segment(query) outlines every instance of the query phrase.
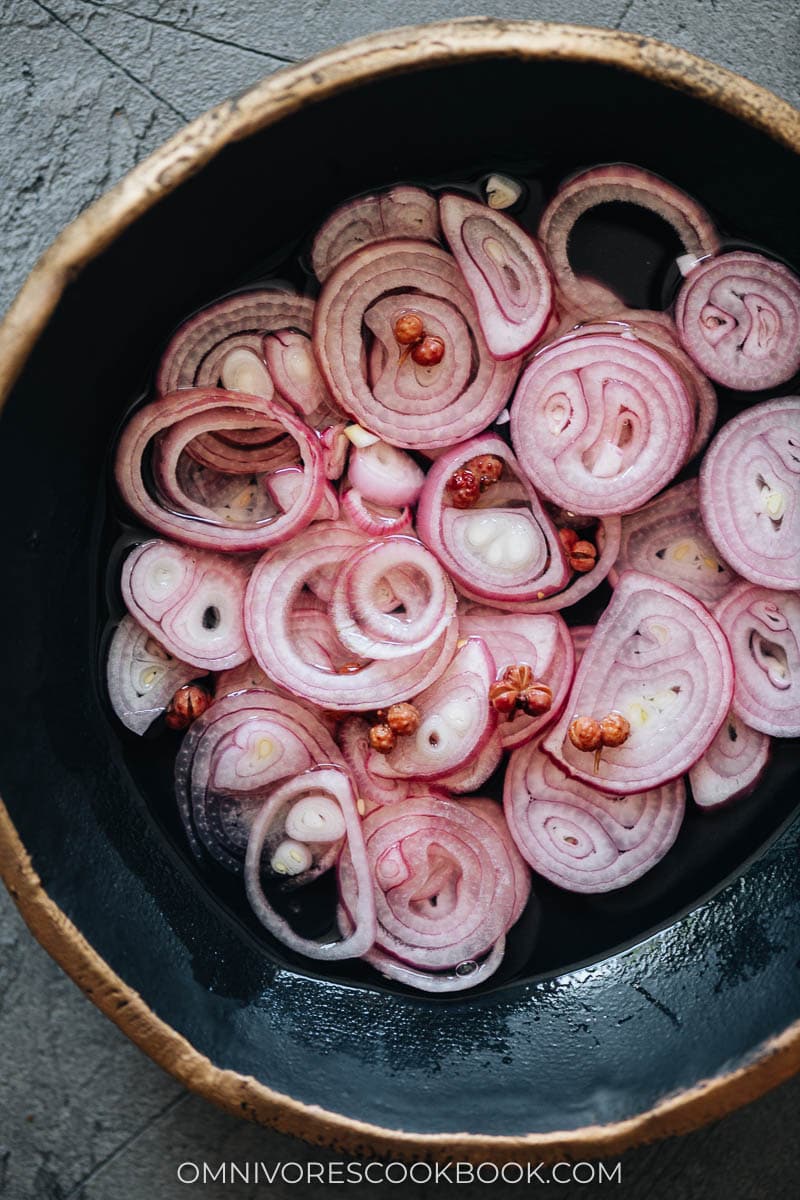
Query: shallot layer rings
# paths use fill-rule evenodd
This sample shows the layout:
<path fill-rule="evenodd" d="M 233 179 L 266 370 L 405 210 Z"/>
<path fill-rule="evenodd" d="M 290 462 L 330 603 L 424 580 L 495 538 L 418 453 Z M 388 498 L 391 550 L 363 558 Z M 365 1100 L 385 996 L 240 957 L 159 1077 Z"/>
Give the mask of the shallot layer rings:
<path fill-rule="evenodd" d="M 245 598 L 245 623 L 254 656 L 269 677 L 300 697 L 339 711 L 369 711 L 406 700 L 422 691 L 440 675 L 453 656 L 458 638 L 457 620 L 451 620 L 437 641 L 430 648 L 388 660 L 373 660 L 361 663 L 353 673 L 342 673 L 306 660 L 292 632 L 292 611 L 305 585 L 320 573 L 335 573 L 348 558 L 366 544 L 363 535 L 339 523 L 326 523 L 324 528 L 306 531 L 291 542 L 266 554 L 254 568 Z M 342 646 L 342 664 L 352 660 L 352 653 Z"/>
<path fill-rule="evenodd" d="M 690 769 L 688 775 L 694 801 L 701 810 L 710 812 L 748 795 L 755 789 L 768 764 L 771 742 L 769 736 L 748 726 L 730 711 L 715 738 L 705 753 Z"/>
<path fill-rule="evenodd" d="M 129 614 L 122 618 L 113 635 L 109 646 L 106 676 L 110 702 L 120 721 L 135 734 L 142 735 L 165 709 L 176 690 L 205 673 L 170 654 L 153 636 Z"/>
<path fill-rule="evenodd" d="M 192 665 L 204 672 L 228 669 L 246 662 L 250 656 L 242 612 L 247 573 L 240 561 L 154 538 L 134 548 L 123 564 L 121 582 L 123 600 L 131 616 L 167 650 L 183 663 Z"/>
<path fill-rule="evenodd" d="M 690 459 L 700 454 L 712 434 L 718 414 L 718 403 L 716 389 L 682 347 L 673 320 L 668 314 L 659 311 L 622 309 L 602 321 L 587 321 L 568 331 L 576 335 L 587 332 L 599 332 L 614 333 L 627 339 L 639 337 L 669 360 L 683 379 L 695 407 L 695 433 L 686 458 Z"/>
<path fill-rule="evenodd" d="M 569 568 L 558 533 L 531 484 L 525 478 L 509 446 L 498 435 L 489 433 L 450 448 L 430 467 L 418 504 L 417 527 L 420 538 L 442 563 L 450 576 L 464 593 L 487 604 L 524 606 L 562 590 L 569 581 Z M 449 501 L 448 485 L 455 470 L 468 459 L 486 455 L 499 459 L 514 482 L 514 493 L 525 505 L 506 506 L 503 502 L 506 491 L 502 480 L 489 486 L 476 506 L 456 509 Z M 492 507 L 496 495 L 498 507 Z"/>
<path fill-rule="evenodd" d="M 600 618 L 580 662 L 562 717 L 544 738 L 543 747 L 570 775 L 606 792 L 622 795 L 650 790 L 683 774 L 707 749 L 731 705 L 735 673 L 727 639 L 706 608 L 684 590 L 649 575 L 627 570 L 620 578 L 611 601 Z M 598 757 L 577 748 L 568 731 L 575 716 L 586 716 L 601 720 L 606 713 L 620 713 L 629 724 L 629 737 L 616 747 L 604 748 Z"/>
<path fill-rule="evenodd" d="M 776 737 L 800 737 L 800 592 L 777 591 L 763 588 L 743 580 L 736 585 L 714 609 L 714 615 L 730 645 L 735 671 L 732 710 L 751 728 Z"/>
<path fill-rule="evenodd" d="M 147 525 L 163 534 L 193 546 L 214 550 L 231 551 L 258 550 L 293 537 L 314 519 L 324 495 L 325 473 L 323 452 L 318 437 L 300 419 L 281 404 L 258 397 L 211 388 L 179 390 L 157 399 L 135 412 L 125 426 L 118 444 L 115 467 L 117 483 L 121 496 L 133 513 Z M 147 457 L 153 438 L 187 420 L 194 436 L 198 433 L 194 417 L 213 410 L 236 410 L 252 420 L 252 425 L 279 423 L 297 443 L 303 466 L 302 482 L 288 511 L 249 529 L 230 527 L 218 521 L 211 509 L 207 519 L 164 506 L 151 492 L 146 481 Z M 159 471 L 171 480 L 170 492 L 174 495 L 178 485 L 174 478 L 182 450 L 181 438 L 170 438 L 170 454 L 159 462 Z"/>
<path fill-rule="evenodd" d="M 698 479 L 692 478 L 670 488 L 638 510 L 622 518 L 619 550 L 609 576 L 612 586 L 623 571 L 633 569 L 661 578 L 685 590 L 708 606 L 720 601 L 737 581 L 737 575 L 720 556 L 702 520 L 700 509 Z"/>
<path fill-rule="evenodd" d="M 312 265 L 319 280 L 323 283 L 341 261 L 366 244 L 387 239 L 409 238 L 437 241 L 440 233 L 438 205 L 436 199 L 428 192 L 418 187 L 401 185 L 381 194 L 364 196 L 337 208 L 317 232 L 312 249 Z"/>
<path fill-rule="evenodd" d="M 346 258 L 327 279 L 315 308 L 313 342 L 322 372 L 337 402 L 363 426 L 398 447 L 438 449 L 478 434 L 497 417 L 509 398 L 518 371 L 517 361 L 496 362 L 485 343 L 473 298 L 453 257 L 437 246 L 413 240 L 397 240 L 366 246 Z M 421 366 L 401 356 L 393 331 L 398 317 L 411 311 L 420 315 L 427 333 L 444 342 L 444 359 L 436 366 Z M 363 329 L 371 342 L 366 355 Z"/>
<path fill-rule="evenodd" d="M 363 820 L 363 831 L 369 864 L 375 886 L 378 927 L 375 948 L 416 969 L 439 971 L 481 958 L 504 936 L 523 908 L 529 892 L 529 875 L 509 835 L 481 810 L 492 803 L 475 799 L 457 802 L 431 795 L 411 796 L 403 804 L 378 807 Z M 343 905 L 349 916 L 355 909 L 355 873 L 348 847 L 339 861 L 339 888 Z"/>
<path fill-rule="evenodd" d="M 504 809 L 510 832 L 527 862 L 536 872 L 567 891 L 591 894 L 624 887 L 648 872 L 672 848 L 681 825 L 685 807 L 685 786 L 681 778 L 643 792 L 612 796 L 584 782 L 569 777 L 562 768 L 542 751 L 539 739 L 512 753 L 504 782 Z"/>
<path fill-rule="evenodd" d="M 433 554 L 414 538 L 397 536 L 369 542 L 350 556 L 338 571 L 331 599 L 330 615 L 340 641 L 355 657 L 376 659 L 392 659 L 427 649 L 440 639 L 454 616 L 457 600 L 452 584 Z M 380 595 L 388 583 L 394 593 L 392 599 L 403 603 L 403 615 L 384 610 Z"/>
<path fill-rule="evenodd" d="M 608 287 L 575 275 L 569 259 L 569 240 L 576 223 L 585 213 L 601 205 L 620 203 L 633 204 L 649 210 L 671 225 L 679 237 L 687 254 L 699 259 L 714 254 L 719 248 L 718 232 L 707 212 L 693 199 L 671 183 L 641 168 L 626 164 L 610 164 L 585 171 L 574 177 L 561 187 L 542 214 L 538 234 L 559 288 L 568 301 L 581 311 L 598 318 L 619 307 L 621 301 Z"/>
<path fill-rule="evenodd" d="M 676 301 L 675 320 L 683 346 L 706 375 L 727 387 L 742 391 L 755 391 L 774 387 L 789 380 L 800 368 L 800 279 L 784 265 L 755 252 L 734 251 L 700 263 L 689 272 Z"/>
<path fill-rule="evenodd" d="M 259 920 L 284 945 L 296 952 L 318 960 L 331 961 L 363 956 L 374 943 L 376 931 L 376 912 L 371 867 L 367 859 L 364 837 L 351 782 L 346 773 L 334 767 L 322 767 L 308 772 L 279 786 L 268 798 L 253 823 L 247 846 L 244 873 L 247 896 Z M 322 943 L 303 938 L 294 931 L 286 920 L 277 913 L 265 896 L 261 882 L 261 860 L 265 841 L 276 812 L 289 802 L 316 795 L 328 797 L 338 805 L 344 818 L 350 867 L 352 872 L 351 903 L 354 929 L 341 940 Z"/>
<path fill-rule="evenodd" d="M 410 531 L 412 520 L 412 512 L 409 507 L 395 508 L 366 501 L 359 491 L 352 487 L 346 491 L 341 500 L 341 510 L 357 529 L 371 537 L 386 536 Z"/>
<path fill-rule="evenodd" d="M 208 355 L 219 350 L 222 342 L 248 334 L 260 335 L 286 328 L 295 328 L 310 334 L 314 305 L 313 300 L 299 296 L 289 291 L 273 288 L 238 293 L 200 311 L 179 327 L 163 354 L 156 381 L 156 390 L 163 395 L 178 389 L 190 388 L 201 382 L 199 374 Z"/>
<path fill-rule="evenodd" d="M 511 440 L 520 465 L 537 490 L 553 502 L 575 512 L 602 515 L 632 512 L 668 484 L 687 458 L 695 432 L 694 405 L 683 379 L 667 357 L 644 341 L 599 333 L 584 333 L 559 339 L 535 355 L 522 375 L 511 409 Z"/>
<path fill-rule="evenodd" d="M 534 344 L 546 327 L 553 303 L 553 287 L 543 254 L 534 239 L 510 217 L 470 198 L 451 193 L 440 196 L 439 205 L 443 228 L 452 251 L 475 300 L 482 329 L 490 350 L 497 359 L 504 359 L 518 355 Z"/>
<path fill-rule="evenodd" d="M 190 727 L 184 737 L 175 762 L 175 789 L 179 811 L 192 852 L 202 862 L 203 848 L 227 870 L 241 872 L 251 822 L 269 791 L 286 779 L 295 778 L 319 763 L 343 766 L 342 756 L 324 724 L 311 709 L 294 699 L 265 688 L 246 664 L 237 674 L 243 675 L 235 692 L 220 696 Z"/>
<path fill-rule="evenodd" d="M 700 474 L 700 505 L 704 522 L 719 552 L 741 576 L 764 587 L 781 590 L 800 589 L 800 397 L 784 397 L 751 407 L 738 414 L 719 431 L 705 455 Z"/>

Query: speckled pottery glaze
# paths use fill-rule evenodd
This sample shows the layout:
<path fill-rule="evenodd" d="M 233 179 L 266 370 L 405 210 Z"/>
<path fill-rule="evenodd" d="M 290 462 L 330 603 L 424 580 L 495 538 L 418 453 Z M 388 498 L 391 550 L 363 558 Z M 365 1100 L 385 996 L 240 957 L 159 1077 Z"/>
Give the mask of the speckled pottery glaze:
<path fill-rule="evenodd" d="M 730 227 L 800 263 L 800 113 L 753 84 L 667 45 L 619 32 L 478 19 L 396 31 L 358 41 L 276 74 L 188 126 L 64 231 L 34 270 L 0 330 L 0 394 L 7 400 L 0 430 L 4 579 L 0 602 L 7 639 L 0 778 L 0 869 L 31 930 L 98 1006 L 152 1057 L 191 1088 L 243 1116 L 352 1152 L 501 1159 L 613 1153 L 639 1141 L 691 1128 L 753 1098 L 800 1068 L 800 824 L 794 818 L 800 771 L 795 744 L 782 752 L 746 814 L 721 827 L 726 853 L 703 857 L 713 832 L 686 835 L 687 869 L 666 914 L 645 890 L 627 889 L 591 910 L 610 951 L 588 950 L 575 966 L 513 977 L 477 994 L 436 1000 L 381 987 L 373 977 L 325 977 L 273 950 L 200 876 L 173 829 L 152 809 L 142 777 L 105 710 L 97 679 L 97 610 L 107 452 L 123 409 L 146 377 L 167 329 L 246 272 L 251 258 L 297 242 L 343 197 L 401 179 L 460 178 L 535 146 L 537 156 L 581 165 L 624 159 L 654 169 L 698 196 Z M 415 139 L 391 137 L 399 111 Z"/>

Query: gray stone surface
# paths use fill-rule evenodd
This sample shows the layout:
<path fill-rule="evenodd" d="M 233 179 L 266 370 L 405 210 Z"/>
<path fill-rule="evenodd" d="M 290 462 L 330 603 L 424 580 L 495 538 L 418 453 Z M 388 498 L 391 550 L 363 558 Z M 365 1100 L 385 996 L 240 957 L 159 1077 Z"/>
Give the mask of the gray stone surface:
<path fill-rule="evenodd" d="M 800 99 L 800 10 L 795 0 L 539 0 L 481 4 L 479 0 L 407 0 L 403 5 L 355 0 L 119 0 L 1 0 L 0 25 L 0 311 L 7 307 L 32 264 L 60 228 L 186 120 L 283 64 L 374 29 L 483 11 L 492 15 L 564 20 L 615 26 L 664 38 L 734 68 L 797 103 Z M 169 1200 L 192 1191 L 175 1178 L 179 1162 L 319 1161 L 327 1157 L 294 1140 L 243 1124 L 189 1094 L 151 1063 L 92 1007 L 31 938 L 4 891 L 0 895 L 0 1195 L 11 1200 Z M 796 1196 L 800 1182 L 800 1079 L 707 1130 L 631 1152 L 623 1158 L 622 1186 L 546 1186 L 541 1194 L 590 1198 L 612 1189 L 628 1197 L 679 1200 L 755 1200 Z M 202 1189 L 204 1197 L 317 1195 L 320 1187 L 209 1184 Z M 480 1189 L 464 1185 L 451 1191 L 466 1200 L 488 1191 L 497 1198 L 520 1194 L 521 1188 L 501 1185 Z M 370 1187 L 369 1195 L 428 1195 L 435 1189 Z"/>

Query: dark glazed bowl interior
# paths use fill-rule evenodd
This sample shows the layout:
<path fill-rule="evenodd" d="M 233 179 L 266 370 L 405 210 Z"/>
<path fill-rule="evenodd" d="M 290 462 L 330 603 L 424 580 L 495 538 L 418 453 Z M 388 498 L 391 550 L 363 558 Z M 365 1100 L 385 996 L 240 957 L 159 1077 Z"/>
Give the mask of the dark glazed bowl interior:
<path fill-rule="evenodd" d="M 690 813 L 675 849 L 651 875 L 632 887 L 594 899 L 571 896 L 537 881 L 543 912 L 534 952 L 518 940 L 511 964 L 484 992 L 440 1001 L 383 986 L 371 972 L 350 967 L 321 976 L 275 948 L 250 919 L 234 887 L 196 868 L 187 852 L 169 794 L 168 762 L 173 750 L 125 736 L 106 713 L 96 664 L 109 601 L 102 581 L 117 517 L 107 489 L 108 451 L 123 413 L 145 387 L 165 336 L 188 312 L 287 258 L 338 201 L 399 180 L 471 181 L 498 167 L 538 178 L 547 194 L 561 177 L 582 166 L 623 159 L 655 170 L 703 200 L 725 230 L 800 264 L 800 158 L 726 114 L 641 77 L 598 65 L 484 60 L 405 74 L 330 98 L 227 148 L 204 169 L 141 217 L 70 285 L 8 402 L 0 439 L 4 572 L 0 599 L 7 644 L 0 791 L 47 891 L 101 955 L 162 1018 L 219 1066 L 257 1077 L 277 1091 L 357 1120 L 414 1133 L 518 1134 L 574 1129 L 635 1116 L 670 1094 L 744 1063 L 759 1044 L 800 1017 L 800 873 L 796 868 L 797 745 L 783 746 L 756 797 L 712 818 Z M 531 216 L 542 195 L 531 190 Z"/>

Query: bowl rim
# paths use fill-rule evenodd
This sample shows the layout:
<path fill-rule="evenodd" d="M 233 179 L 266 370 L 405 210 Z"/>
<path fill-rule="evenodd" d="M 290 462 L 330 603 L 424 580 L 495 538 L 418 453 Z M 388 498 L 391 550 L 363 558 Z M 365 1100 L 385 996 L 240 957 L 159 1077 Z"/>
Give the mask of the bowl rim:
<path fill-rule="evenodd" d="M 38 260 L 0 326 L 0 409 L 69 282 L 141 215 L 213 159 L 229 142 L 241 140 L 302 108 L 366 83 L 406 72 L 492 58 L 584 62 L 614 67 L 647 78 L 725 111 L 793 151 L 800 154 L 800 111 L 768 90 L 731 71 L 661 41 L 621 31 L 584 26 L 478 17 L 401 28 L 361 38 L 275 72 L 238 96 L 216 106 L 179 131 L 66 227 Z M 246 1075 L 217 1067 L 151 1010 L 142 998 L 117 975 L 46 892 L 6 809 L 0 799 L 0 875 L 33 935 L 89 998 L 154 1061 L 189 1088 L 232 1113 L 314 1142 L 365 1155 L 387 1153 L 403 1158 L 502 1162 L 535 1154 L 542 1162 L 585 1155 L 598 1157 L 621 1153 L 633 1145 L 692 1130 L 753 1100 L 800 1071 L 800 1021 L 759 1047 L 748 1064 L 693 1086 L 626 1120 L 569 1131 L 511 1136 L 472 1134 L 417 1134 L 377 1126 L 295 1100 Z"/>

